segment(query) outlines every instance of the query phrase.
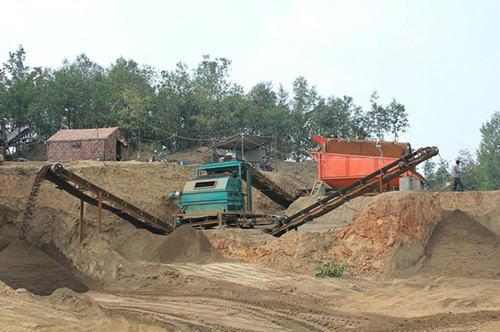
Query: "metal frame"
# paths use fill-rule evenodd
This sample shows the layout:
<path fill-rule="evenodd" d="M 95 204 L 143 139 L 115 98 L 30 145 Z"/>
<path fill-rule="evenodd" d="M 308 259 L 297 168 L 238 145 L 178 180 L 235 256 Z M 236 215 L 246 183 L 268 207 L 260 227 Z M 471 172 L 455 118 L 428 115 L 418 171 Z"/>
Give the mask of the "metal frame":
<path fill-rule="evenodd" d="M 60 164 L 44 166 L 39 173 L 45 179 L 57 185 L 59 188 L 80 199 L 82 206 L 84 202 L 98 207 L 98 223 L 100 228 L 102 214 L 101 209 L 105 209 L 132 223 L 137 227 L 147 229 L 153 233 L 162 234 L 167 234 L 173 231 L 172 225 L 161 220 L 142 210 L 130 203 L 101 188 L 89 181 L 67 170 Z M 82 225 L 84 224 L 83 217 L 83 208 L 81 208 L 80 220 Z M 92 193 L 95 197 L 87 194 L 86 192 Z"/>
<path fill-rule="evenodd" d="M 383 185 L 398 177 L 403 173 L 415 168 L 420 163 L 440 153 L 437 147 L 427 147 L 419 149 L 412 153 L 408 154 L 386 166 L 361 179 L 350 185 L 336 191 L 319 201 L 297 212 L 285 220 L 282 225 L 272 230 L 271 234 L 275 236 L 279 236 L 333 210 L 348 201 L 367 192 L 377 189 L 381 192 L 383 191 Z"/>

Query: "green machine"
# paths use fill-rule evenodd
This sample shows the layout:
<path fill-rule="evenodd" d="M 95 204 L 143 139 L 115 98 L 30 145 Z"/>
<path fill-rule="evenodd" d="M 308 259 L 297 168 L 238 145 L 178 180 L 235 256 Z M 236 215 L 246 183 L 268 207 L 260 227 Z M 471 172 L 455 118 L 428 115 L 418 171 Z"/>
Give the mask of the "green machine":
<path fill-rule="evenodd" d="M 252 222 L 257 215 L 252 214 L 252 170 L 250 165 L 247 161 L 234 160 L 229 161 L 206 163 L 196 169 L 196 175 L 194 179 L 185 183 L 182 193 L 172 193 L 170 196 L 176 199 L 176 203 L 181 210 L 181 213 L 176 215 L 176 225 L 187 223 L 200 223 L 200 225 L 210 225 L 224 222 L 227 223 Z M 242 184 L 245 180 L 246 185 Z"/>

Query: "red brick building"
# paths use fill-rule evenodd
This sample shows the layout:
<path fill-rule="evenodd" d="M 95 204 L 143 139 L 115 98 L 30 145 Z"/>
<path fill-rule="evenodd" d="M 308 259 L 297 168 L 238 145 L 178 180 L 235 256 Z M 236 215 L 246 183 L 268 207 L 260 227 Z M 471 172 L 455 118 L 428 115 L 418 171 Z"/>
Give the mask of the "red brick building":
<path fill-rule="evenodd" d="M 95 160 L 128 160 L 128 143 L 117 126 L 112 128 L 84 129 L 66 129 L 60 130 L 47 140 L 47 152 L 49 161 Z"/>

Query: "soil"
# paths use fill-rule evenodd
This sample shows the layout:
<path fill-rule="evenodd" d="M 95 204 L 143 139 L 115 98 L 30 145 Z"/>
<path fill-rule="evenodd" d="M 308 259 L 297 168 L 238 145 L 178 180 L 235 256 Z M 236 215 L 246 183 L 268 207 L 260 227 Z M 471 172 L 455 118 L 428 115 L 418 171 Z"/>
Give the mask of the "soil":
<path fill-rule="evenodd" d="M 500 237 L 461 211 L 455 210 L 444 218 L 444 220 L 437 225 L 426 247 L 426 259 L 422 270 L 426 273 L 456 277 L 478 278 L 491 279 L 500 279 Z"/>
<path fill-rule="evenodd" d="M 190 263 L 205 264 L 224 261 L 222 256 L 211 244 L 203 233 L 203 232 L 194 229 L 187 224 L 176 229 L 176 231 L 167 236 L 157 250 L 157 253 L 160 263 Z"/>
<path fill-rule="evenodd" d="M 24 219 L 24 209 L 39 163 L 5 164 L 0 171 L 0 330 L 13 331 L 107 331 L 112 330 L 145 331 L 494 331 L 500 330 L 500 284 L 498 258 L 500 218 L 498 212 L 500 192 L 482 193 L 389 193 L 371 197 L 361 197 L 296 231 L 276 239 L 259 229 L 217 229 L 201 231 L 182 226 L 169 236 L 156 235 L 137 228 L 105 211 L 101 233 L 97 228 L 95 208 L 87 207 L 84 214 L 87 224 L 82 243 L 78 236 L 78 201 L 47 182 L 42 185 L 31 218 Z M 114 162 L 79 162 L 66 165 L 77 173 L 151 213 L 167 220 L 176 209 L 166 198 L 169 191 L 180 190 L 193 173 L 194 167 L 166 163 Z M 286 163 L 274 177 L 281 183 L 314 181 L 314 164 Z M 349 269 L 343 278 L 323 279 L 314 277 L 314 268 L 326 260 L 349 263 Z M 280 213 L 265 197 L 258 197 L 256 205 Z M 302 198 L 285 213 L 308 204 L 315 198 Z"/>
<path fill-rule="evenodd" d="M 24 288 L 35 294 L 42 295 L 48 295 L 60 288 L 69 288 L 78 292 L 84 292 L 89 289 L 61 265 L 50 257 L 24 240 L 16 240 L 0 252 L 0 279 L 13 288 Z"/>

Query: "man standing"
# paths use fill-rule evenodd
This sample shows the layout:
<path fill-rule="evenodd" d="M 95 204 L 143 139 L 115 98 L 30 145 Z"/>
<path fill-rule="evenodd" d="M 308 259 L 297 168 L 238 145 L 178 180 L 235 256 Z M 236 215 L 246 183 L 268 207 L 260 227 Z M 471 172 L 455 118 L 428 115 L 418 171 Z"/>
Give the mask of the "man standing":
<path fill-rule="evenodd" d="M 460 164 L 460 160 L 456 160 L 456 162 L 452 169 L 453 185 L 453 191 L 463 191 L 464 189 L 464 187 L 460 177 L 462 172 Z"/>

